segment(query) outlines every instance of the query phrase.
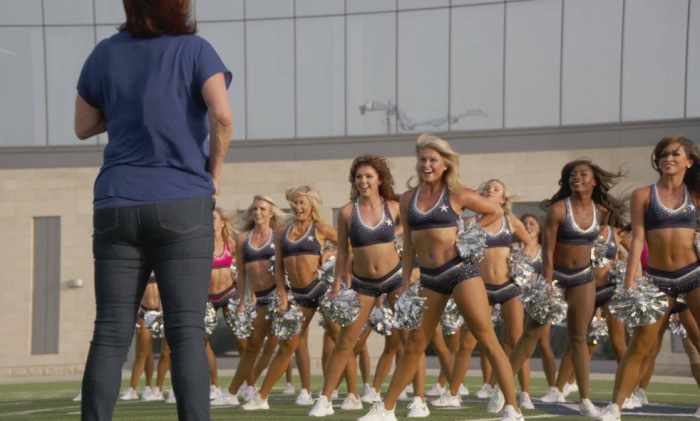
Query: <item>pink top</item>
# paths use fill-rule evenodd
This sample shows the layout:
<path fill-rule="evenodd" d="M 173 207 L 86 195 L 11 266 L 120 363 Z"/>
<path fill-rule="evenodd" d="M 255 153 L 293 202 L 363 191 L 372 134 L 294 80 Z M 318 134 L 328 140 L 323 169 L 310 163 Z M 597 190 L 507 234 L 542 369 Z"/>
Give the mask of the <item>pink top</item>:
<path fill-rule="evenodd" d="M 645 243 L 642 251 L 641 258 L 642 269 L 645 270 L 647 267 L 647 261 L 649 252 L 647 243 Z"/>
<path fill-rule="evenodd" d="M 218 256 L 214 253 L 213 259 L 212 268 L 225 268 L 230 267 L 233 261 L 233 257 L 229 246 L 227 241 L 224 241 L 224 251 L 222 255 Z"/>

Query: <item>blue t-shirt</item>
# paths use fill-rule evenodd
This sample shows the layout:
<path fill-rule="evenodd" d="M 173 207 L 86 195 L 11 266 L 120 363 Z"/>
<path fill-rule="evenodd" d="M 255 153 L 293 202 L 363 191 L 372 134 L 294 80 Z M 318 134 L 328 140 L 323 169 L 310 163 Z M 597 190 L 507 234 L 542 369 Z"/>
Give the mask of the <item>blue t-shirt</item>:
<path fill-rule="evenodd" d="M 202 96 L 202 86 L 213 74 L 224 73 L 227 88 L 231 81 L 231 74 L 210 44 L 201 37 L 193 35 L 169 36 L 165 35 L 150 39 L 133 37 L 129 31 L 121 31 L 97 45 L 85 62 L 78 81 L 78 94 L 92 107 L 100 109 L 106 118 L 109 141 L 104 150 L 104 161 L 94 186 L 94 209 L 100 209 L 147 204 L 194 197 L 210 196 L 215 192 L 209 171 L 209 155 L 208 146 L 209 124 L 206 105 Z"/>

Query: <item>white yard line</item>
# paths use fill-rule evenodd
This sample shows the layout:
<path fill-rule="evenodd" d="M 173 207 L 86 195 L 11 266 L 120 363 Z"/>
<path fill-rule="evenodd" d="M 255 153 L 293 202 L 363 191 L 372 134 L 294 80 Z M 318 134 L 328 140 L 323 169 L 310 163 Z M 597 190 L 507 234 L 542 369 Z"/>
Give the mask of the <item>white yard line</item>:
<path fill-rule="evenodd" d="M 33 414 L 36 413 L 52 411 L 79 408 L 80 406 L 73 405 L 73 406 L 53 408 L 48 408 L 36 410 L 23 411 L 3 414 L 0 414 L 0 417 L 16 416 L 20 416 Z"/>

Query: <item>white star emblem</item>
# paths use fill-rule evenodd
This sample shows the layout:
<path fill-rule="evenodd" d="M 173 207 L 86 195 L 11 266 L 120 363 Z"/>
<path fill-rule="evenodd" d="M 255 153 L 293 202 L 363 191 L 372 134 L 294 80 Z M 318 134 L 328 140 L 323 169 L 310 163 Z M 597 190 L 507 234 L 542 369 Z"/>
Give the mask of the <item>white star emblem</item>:
<path fill-rule="evenodd" d="M 275 244 L 273 244 L 275 243 L 271 244 L 270 248 L 271 246 L 271 249 L 275 249 Z"/>
<path fill-rule="evenodd" d="M 442 212 L 447 212 L 448 207 L 446 207 L 448 206 L 444 204 L 440 206 L 441 213 Z"/>
<path fill-rule="evenodd" d="M 392 226 L 393 224 L 394 223 L 390 220 L 386 220 L 386 222 L 385 222 L 387 226 Z"/>
<path fill-rule="evenodd" d="M 310 236 L 306 239 L 309 241 L 314 241 L 314 236 Z"/>

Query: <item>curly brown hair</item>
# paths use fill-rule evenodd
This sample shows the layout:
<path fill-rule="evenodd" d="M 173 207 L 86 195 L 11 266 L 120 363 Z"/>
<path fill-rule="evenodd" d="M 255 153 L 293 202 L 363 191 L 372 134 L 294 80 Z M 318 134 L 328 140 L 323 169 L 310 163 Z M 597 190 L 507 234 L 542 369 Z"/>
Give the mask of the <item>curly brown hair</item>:
<path fill-rule="evenodd" d="M 662 173 L 659 167 L 659 162 L 662 157 L 663 151 L 666 147 L 674 143 L 681 145 L 689 158 L 693 161 L 692 165 L 685 172 L 683 180 L 691 192 L 696 195 L 700 194 L 700 152 L 697 146 L 693 141 L 682 135 L 671 135 L 665 137 L 658 142 L 651 155 L 652 167 L 655 170 L 661 175 Z"/>
<path fill-rule="evenodd" d="M 350 201 L 356 200 L 359 195 L 354 182 L 357 171 L 362 166 L 370 166 L 375 169 L 381 182 L 379 189 L 379 195 L 385 200 L 398 200 L 398 196 L 394 190 L 394 180 L 390 170 L 389 165 L 386 159 L 376 155 L 367 154 L 356 157 L 351 166 L 348 180 L 351 184 Z"/>

